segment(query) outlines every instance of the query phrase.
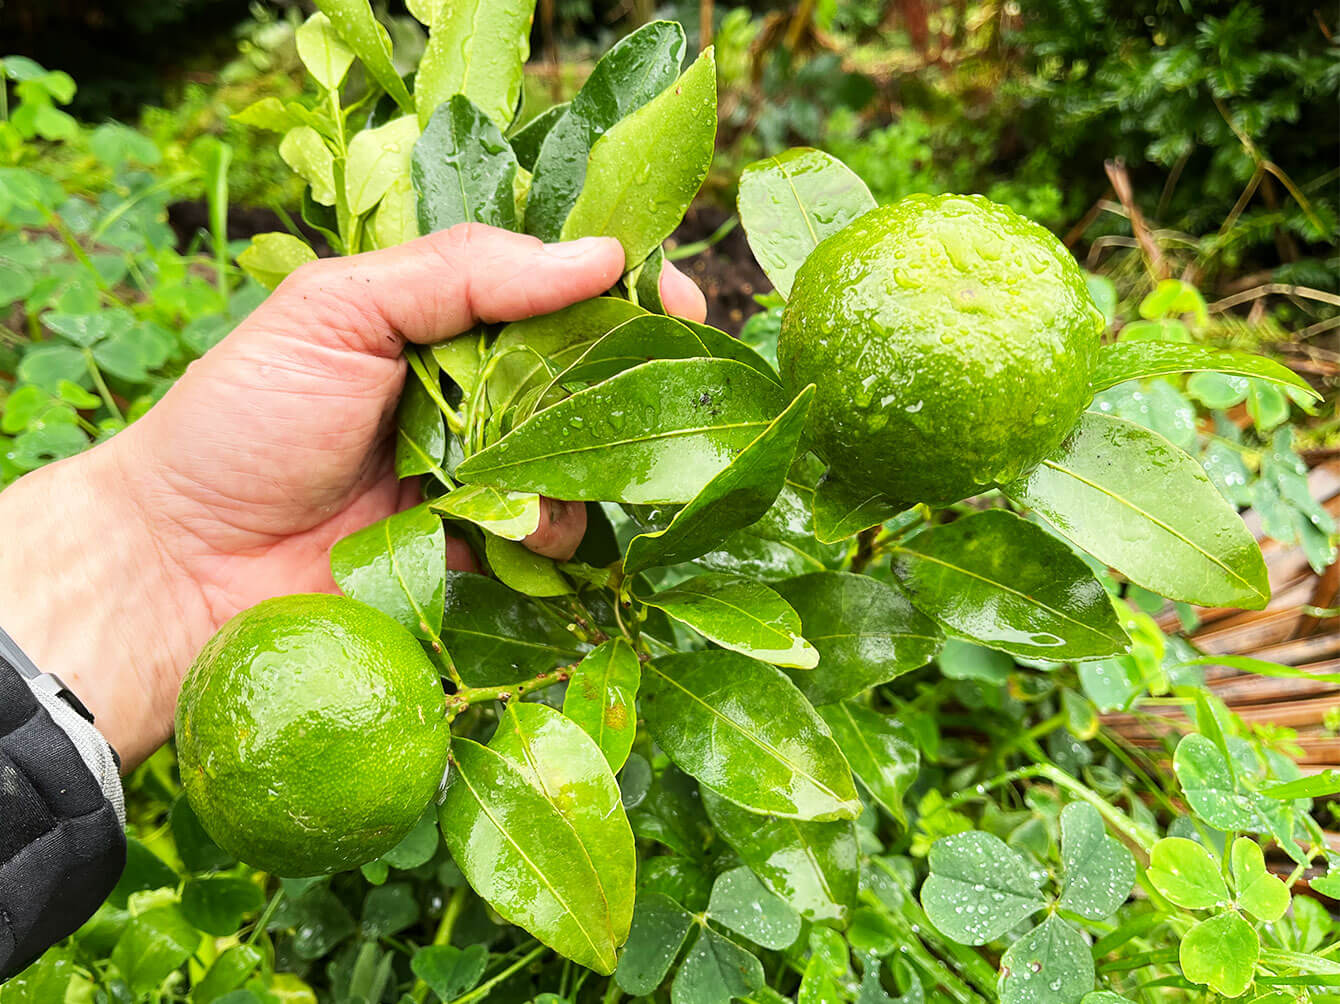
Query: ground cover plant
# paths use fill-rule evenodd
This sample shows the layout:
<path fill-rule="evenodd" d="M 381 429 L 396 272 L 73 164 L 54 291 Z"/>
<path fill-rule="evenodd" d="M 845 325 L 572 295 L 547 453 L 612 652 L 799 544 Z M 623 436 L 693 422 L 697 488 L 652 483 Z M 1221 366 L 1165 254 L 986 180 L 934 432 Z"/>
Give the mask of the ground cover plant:
<path fill-rule="evenodd" d="M 1286 410 L 1312 390 L 1270 360 L 1169 337 L 1196 303 L 1179 288 L 1146 309 L 1164 337 L 1099 344 L 1103 310 L 1053 238 L 995 207 L 963 199 L 924 206 L 951 266 L 919 286 L 945 321 L 930 349 L 956 354 L 975 332 L 967 323 L 1017 270 L 1065 284 L 1077 308 L 1049 365 L 1073 367 L 1099 401 L 1010 465 L 932 506 L 843 462 L 881 408 L 916 416 L 937 405 L 882 385 L 860 356 L 810 376 L 784 364 L 810 339 L 869 319 L 807 310 L 746 342 L 659 312 L 660 249 L 707 173 L 715 124 L 711 51 L 685 67 L 679 26 L 654 21 L 610 50 L 573 103 L 512 131 L 530 6 L 512 3 L 432 11 L 430 46 L 412 82 L 393 73 L 386 39 L 363 0 L 324 0 L 297 38 L 320 95 L 315 103 L 263 100 L 241 116 L 282 136 L 279 150 L 308 183 L 302 214 L 342 254 L 390 245 L 467 220 L 556 238 L 609 233 L 624 244 L 628 275 L 609 295 L 549 316 L 480 331 L 412 354 L 398 421 L 398 473 L 422 479 L 424 503 L 342 541 L 331 560 L 346 599 L 380 610 L 372 637 L 420 651 L 444 679 L 452 761 L 442 801 L 406 811 L 388 846 L 332 876 L 300 877 L 305 863 L 274 862 L 282 878 L 244 864 L 280 827 L 224 833 L 210 792 L 180 798 L 171 750 L 157 755 L 133 781 L 131 864 L 111 902 L 81 932 L 0 991 L 0 1001 L 619 1001 L 1089 1002 L 1189 1000 L 1331 1001 L 1340 994 L 1332 916 L 1313 893 L 1340 893 L 1314 799 L 1337 791 L 1334 777 L 1304 778 L 1287 756 L 1287 736 L 1248 731 L 1199 687 L 1197 653 L 1159 631 L 1147 611 L 1158 601 L 1260 608 L 1269 596 L 1260 554 L 1229 499 L 1196 461 L 1113 392 L 1159 398 L 1164 377 L 1206 373 Z M 792 150 L 751 166 L 741 181 L 740 212 L 753 249 L 781 295 L 862 278 L 809 259 L 826 238 L 891 219 L 847 167 L 817 150 Z M 1153 695 L 1185 701 L 1195 728 L 1160 762 L 1102 732 L 1097 713 Z M 572 562 L 536 557 L 516 543 L 537 525 L 543 495 L 587 501 L 590 533 Z M 270 286 L 316 254 L 291 233 L 261 235 L 239 261 Z M 995 265 L 946 217 L 1002 221 Z M 445 569 L 447 530 L 470 541 L 487 575 Z M 930 437 L 920 467 L 960 458 L 959 437 Z M 818 402 L 874 376 L 846 413 Z M 859 250 L 872 275 L 892 279 L 897 265 Z M 302 855 L 344 835 L 335 827 L 291 848 Z M 349 93 L 343 83 L 356 59 L 369 83 Z M 464 72 L 472 56 L 503 53 L 485 72 Z M 1009 389 L 1049 393 L 1037 373 Z M 976 335 L 1010 341 L 989 316 Z M 182 771 L 198 760 L 184 733 Z"/>

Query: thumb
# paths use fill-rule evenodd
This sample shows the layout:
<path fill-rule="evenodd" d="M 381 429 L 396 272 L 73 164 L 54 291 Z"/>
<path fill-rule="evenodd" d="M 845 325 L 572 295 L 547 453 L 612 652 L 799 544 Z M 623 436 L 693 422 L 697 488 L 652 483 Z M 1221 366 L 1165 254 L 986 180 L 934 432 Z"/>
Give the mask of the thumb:
<path fill-rule="evenodd" d="M 397 356 L 405 342 L 430 343 L 453 337 L 482 322 L 502 322 L 548 313 L 606 291 L 620 278 L 624 259 L 620 244 L 613 239 L 596 237 L 549 245 L 536 238 L 469 222 L 387 249 L 344 258 L 325 259 L 303 266 L 281 284 L 268 305 L 292 317 L 315 341 L 330 341 L 379 356 Z"/>

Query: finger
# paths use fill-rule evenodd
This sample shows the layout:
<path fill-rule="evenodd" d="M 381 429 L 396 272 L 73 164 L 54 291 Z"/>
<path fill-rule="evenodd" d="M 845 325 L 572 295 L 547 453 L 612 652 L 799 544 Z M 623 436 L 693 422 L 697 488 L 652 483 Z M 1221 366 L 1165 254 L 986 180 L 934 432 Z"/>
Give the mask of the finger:
<path fill-rule="evenodd" d="M 303 266 L 282 283 L 272 299 L 273 309 L 287 311 L 303 328 L 356 349 L 387 357 L 399 355 L 405 341 L 431 343 L 465 332 L 480 322 L 504 322 L 547 313 L 607 291 L 622 272 L 623 252 L 617 240 L 595 237 L 549 245 L 535 238 L 469 222 L 387 249 L 344 258 L 325 259 Z"/>
<path fill-rule="evenodd" d="M 668 313 L 700 322 L 706 319 L 706 301 L 703 293 L 691 279 L 673 265 L 667 264 L 662 269 L 659 286 L 662 303 Z"/>
<path fill-rule="evenodd" d="M 541 515 L 538 529 L 523 540 L 524 545 L 536 553 L 559 560 L 568 560 L 573 556 L 585 533 L 587 521 L 585 504 L 581 502 L 566 502 L 543 497 L 541 501 Z"/>

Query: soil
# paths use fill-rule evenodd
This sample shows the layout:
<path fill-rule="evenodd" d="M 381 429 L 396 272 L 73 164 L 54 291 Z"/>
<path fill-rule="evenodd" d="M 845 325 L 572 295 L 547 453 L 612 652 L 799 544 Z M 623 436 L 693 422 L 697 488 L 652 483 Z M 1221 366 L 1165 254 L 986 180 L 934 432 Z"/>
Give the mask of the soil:
<path fill-rule="evenodd" d="M 759 309 L 753 296 L 771 290 L 771 285 L 751 254 L 742 228 L 737 226 L 713 246 L 689 258 L 676 262 L 678 267 L 696 281 L 705 294 L 708 305 L 708 323 L 734 335 L 738 334 L 745 320 Z M 669 249 L 706 239 L 725 223 L 730 214 L 715 204 L 701 204 L 691 207 L 685 219 L 665 246 Z M 284 223 L 273 210 L 257 207 L 234 206 L 229 208 L 228 235 L 229 241 L 246 240 L 258 233 L 287 230 Z M 168 217 L 182 247 L 201 231 L 208 229 L 208 209 L 203 201 L 178 202 L 169 207 Z M 304 236 L 321 257 L 332 253 L 321 235 L 297 221 Z"/>

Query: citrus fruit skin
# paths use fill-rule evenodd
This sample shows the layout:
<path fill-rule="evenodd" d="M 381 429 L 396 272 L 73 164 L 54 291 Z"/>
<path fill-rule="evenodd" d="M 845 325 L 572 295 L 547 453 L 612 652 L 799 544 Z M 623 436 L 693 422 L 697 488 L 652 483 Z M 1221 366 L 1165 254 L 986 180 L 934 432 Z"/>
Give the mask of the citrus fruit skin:
<path fill-rule="evenodd" d="M 869 212 L 818 245 L 799 270 L 782 321 L 777 355 L 784 384 L 793 395 L 809 383 L 818 385 L 810 417 L 812 444 L 837 479 L 857 489 L 878 491 L 902 503 L 948 504 L 1021 477 L 1061 443 L 1091 399 L 1089 384 L 1104 325 L 1077 264 L 1061 243 L 1045 229 L 980 196 L 917 195 Z"/>
<path fill-rule="evenodd" d="M 445 771 L 451 738 L 440 676 L 416 640 L 392 618 L 355 600 L 329 595 L 295 595 L 267 600 L 229 620 L 200 653 L 184 680 L 175 717 L 180 772 L 190 804 L 207 832 L 221 847 L 252 866 L 281 876 L 306 877 L 352 868 L 381 856 L 402 840 L 436 796 Z"/>

